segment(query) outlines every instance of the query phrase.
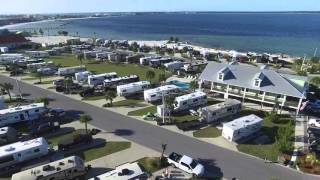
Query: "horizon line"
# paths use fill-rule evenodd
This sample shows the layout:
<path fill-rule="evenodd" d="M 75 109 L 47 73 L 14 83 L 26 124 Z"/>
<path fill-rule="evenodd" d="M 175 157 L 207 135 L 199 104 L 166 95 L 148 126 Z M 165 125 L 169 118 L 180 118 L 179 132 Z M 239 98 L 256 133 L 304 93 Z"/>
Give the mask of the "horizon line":
<path fill-rule="evenodd" d="M 292 10 L 294 11 L 122 11 L 124 12 L 118 11 L 108 11 L 88 12 L 80 12 L 82 11 L 76 12 L 66 12 L 46 13 L 7 13 L 1 14 L 0 12 L 0 16 L 4 16 L 23 15 L 57 15 L 62 14 L 60 15 L 71 14 L 93 14 L 112 13 L 320 13 L 320 11 L 298 11 Z"/>

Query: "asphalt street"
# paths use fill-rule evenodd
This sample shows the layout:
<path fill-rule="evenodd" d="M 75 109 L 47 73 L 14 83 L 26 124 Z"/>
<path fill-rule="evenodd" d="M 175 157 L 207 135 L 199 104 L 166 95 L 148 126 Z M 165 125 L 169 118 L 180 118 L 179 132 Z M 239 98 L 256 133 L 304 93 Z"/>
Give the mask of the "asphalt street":
<path fill-rule="evenodd" d="M 172 151 L 188 155 L 192 157 L 201 159 L 206 165 L 206 170 L 207 174 L 213 174 L 218 177 L 224 177 L 229 179 L 236 177 L 242 180 L 267 180 L 271 179 L 292 180 L 303 180 L 320 179 L 319 177 L 303 174 L 294 170 L 284 167 L 274 163 L 268 163 L 262 160 L 245 154 L 232 151 L 180 134 L 125 116 L 75 100 L 59 94 L 20 82 L 22 93 L 31 94 L 31 97 L 51 97 L 55 99 L 55 101 L 51 102 L 50 106 L 63 108 L 67 110 L 83 111 L 91 115 L 94 120 L 89 123 L 108 132 L 127 132 L 122 134 L 124 138 L 142 145 L 161 152 L 161 144 L 166 143 L 167 147 L 166 153 L 168 154 Z M 5 82 L 10 82 L 15 85 L 15 80 L 0 75 L 0 83 Z M 17 88 L 13 91 L 17 92 Z"/>

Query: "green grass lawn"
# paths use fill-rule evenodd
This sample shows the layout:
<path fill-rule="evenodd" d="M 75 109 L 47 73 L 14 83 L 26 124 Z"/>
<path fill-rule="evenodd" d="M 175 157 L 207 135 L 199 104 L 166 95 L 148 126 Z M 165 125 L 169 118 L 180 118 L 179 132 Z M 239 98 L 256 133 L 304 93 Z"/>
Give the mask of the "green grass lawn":
<path fill-rule="evenodd" d="M 216 104 L 223 102 L 224 101 L 217 100 L 212 98 L 208 98 L 208 104 L 207 102 L 208 106 Z"/>
<path fill-rule="evenodd" d="M 98 100 L 105 99 L 105 96 L 103 95 L 99 96 L 85 97 L 81 99 L 84 101 L 94 101 Z"/>
<path fill-rule="evenodd" d="M 113 103 L 113 106 L 116 107 L 132 106 L 138 105 L 139 103 L 143 102 L 143 100 L 137 99 L 128 99 L 124 100 L 116 102 Z"/>
<path fill-rule="evenodd" d="M 88 70 L 98 74 L 98 73 L 115 72 L 120 76 L 131 75 L 129 74 L 134 74 L 139 76 L 141 80 L 147 80 L 145 75 L 148 70 L 152 70 L 154 71 L 156 75 L 152 82 L 157 82 L 157 81 L 159 74 L 163 73 L 163 71 L 159 69 L 154 69 L 147 66 L 142 66 L 134 64 L 123 64 L 107 63 L 103 62 L 99 63 L 100 62 L 94 63 L 90 63 L 90 62 L 86 60 L 83 62 L 86 66 Z M 48 58 L 47 61 L 52 61 L 56 64 L 58 65 L 59 64 L 63 66 L 76 66 L 80 65 L 80 62 L 74 55 L 68 54 L 61 56 L 56 56 Z M 167 72 L 168 77 L 170 74 Z"/>
<path fill-rule="evenodd" d="M 92 148 L 89 149 L 76 154 L 83 158 L 86 162 L 91 161 L 95 159 L 115 153 L 123 150 L 128 149 L 131 147 L 131 143 L 130 142 L 120 141 L 109 141 L 104 144 L 104 145 Z"/>
<path fill-rule="evenodd" d="M 206 127 L 206 128 L 198 130 L 194 132 L 193 131 L 193 136 L 199 138 L 215 138 L 221 136 L 221 132 L 223 132 L 215 127 Z"/>
<path fill-rule="evenodd" d="M 65 139 L 70 138 L 74 135 L 85 132 L 83 129 L 78 129 L 80 130 L 76 130 L 72 132 L 70 132 L 66 134 L 55 136 L 48 138 L 48 141 L 50 145 L 54 146 L 58 145 L 58 144 L 60 141 Z"/>
<path fill-rule="evenodd" d="M 239 151 L 259 157 L 263 159 L 267 159 L 272 161 L 276 161 L 281 152 L 279 150 L 276 144 L 275 139 L 278 133 L 278 129 L 281 127 L 288 127 L 288 125 L 288 124 L 293 123 L 292 119 L 290 118 L 286 115 L 280 115 L 280 119 L 276 122 L 272 122 L 270 119 L 266 118 L 264 120 L 262 129 L 261 129 L 263 133 L 269 137 L 270 141 L 270 143 L 264 144 L 257 144 L 254 140 L 241 144 L 240 143 L 237 147 Z M 293 133 L 294 131 L 294 125 L 293 126 L 289 126 L 291 129 Z M 258 112 L 259 115 L 263 112 Z M 291 145 L 293 146 L 293 142 Z"/>
<path fill-rule="evenodd" d="M 39 78 L 35 77 L 25 77 L 27 78 L 22 78 L 22 80 L 28 81 L 39 80 Z"/>
<path fill-rule="evenodd" d="M 190 121 L 197 120 L 200 118 L 197 116 L 193 116 L 188 114 L 186 115 L 175 115 L 171 116 L 171 119 L 174 121 L 178 123 L 179 122 Z"/>
<path fill-rule="evenodd" d="M 143 158 L 139 160 L 138 159 L 138 163 L 142 166 L 145 171 L 151 174 L 161 169 L 162 169 L 160 165 L 160 157 L 145 157 Z"/>
<path fill-rule="evenodd" d="M 42 81 L 41 84 L 52 84 L 53 81 L 51 80 L 45 80 L 47 81 Z"/>
<path fill-rule="evenodd" d="M 139 110 L 128 112 L 128 115 L 131 116 L 142 116 L 148 113 L 148 112 L 155 113 L 157 112 L 157 107 L 155 106 L 149 106 L 151 107 L 144 108 Z"/>

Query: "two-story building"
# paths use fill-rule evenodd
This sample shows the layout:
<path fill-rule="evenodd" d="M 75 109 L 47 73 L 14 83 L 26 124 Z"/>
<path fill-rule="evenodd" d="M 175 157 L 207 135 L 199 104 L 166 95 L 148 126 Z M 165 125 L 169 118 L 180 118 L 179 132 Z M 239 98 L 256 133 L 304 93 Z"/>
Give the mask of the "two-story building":
<path fill-rule="evenodd" d="M 263 104 L 268 104 L 273 105 L 277 103 L 282 107 L 299 110 L 304 99 L 306 99 L 306 92 L 308 88 L 308 78 L 306 77 L 279 73 L 274 70 L 268 69 L 265 67 L 256 67 L 242 64 L 230 64 L 210 62 L 206 67 L 199 78 L 199 82 L 200 88 L 224 95 L 225 100 L 230 97 L 242 98 L 243 101 L 248 100 Z"/>

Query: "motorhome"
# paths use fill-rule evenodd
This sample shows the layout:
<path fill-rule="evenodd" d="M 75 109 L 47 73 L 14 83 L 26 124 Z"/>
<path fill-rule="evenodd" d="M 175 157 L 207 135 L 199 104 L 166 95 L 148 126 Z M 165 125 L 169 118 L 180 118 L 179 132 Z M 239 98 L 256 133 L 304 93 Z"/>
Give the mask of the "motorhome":
<path fill-rule="evenodd" d="M 144 57 L 144 55 L 140 54 L 136 54 L 134 55 L 130 55 L 126 56 L 126 63 L 133 63 L 138 64 L 140 62 L 140 58 Z"/>
<path fill-rule="evenodd" d="M 125 76 L 116 78 L 108 79 L 104 80 L 104 87 L 115 87 L 120 85 L 136 82 L 140 81 L 139 80 L 139 76 L 135 75 L 128 75 L 130 76 Z"/>
<path fill-rule="evenodd" d="M 10 127 L 3 127 L 1 128 L 0 129 L 0 145 L 11 143 L 16 141 L 18 137 L 17 132 L 14 128 Z"/>
<path fill-rule="evenodd" d="M 200 111 L 200 115 L 202 118 L 202 120 L 208 123 L 211 123 L 218 120 L 219 119 L 227 117 L 233 115 L 237 113 L 241 110 L 241 102 L 237 100 L 231 99 L 227 99 L 226 101 L 203 108 Z"/>
<path fill-rule="evenodd" d="M 117 92 L 118 96 L 127 96 L 135 94 L 142 92 L 150 86 L 150 82 L 148 81 L 141 81 L 137 82 L 124 85 L 117 86 Z"/>
<path fill-rule="evenodd" d="M 177 61 L 172 61 L 174 62 L 170 62 L 163 65 L 170 71 L 176 71 L 181 69 L 182 68 L 183 68 L 186 63 L 185 62 Z"/>
<path fill-rule="evenodd" d="M 227 140 L 235 142 L 241 139 L 249 136 L 257 132 L 261 129 L 263 121 L 263 119 L 253 114 L 251 115 L 242 117 L 234 120 L 230 122 L 226 123 L 223 124 L 222 136 Z"/>
<path fill-rule="evenodd" d="M 50 61 L 51 62 L 45 62 L 35 63 L 27 64 L 27 67 L 28 71 L 32 72 L 36 72 L 37 69 L 44 68 L 48 68 L 52 67 L 51 68 L 55 67 L 54 63 Z"/>
<path fill-rule="evenodd" d="M 207 104 L 207 97 L 206 93 L 205 93 L 201 91 L 196 91 L 196 92 L 189 94 L 181 96 L 175 98 L 174 105 L 174 111 L 181 111 L 188 110 L 196 108 L 198 108 Z"/>
<path fill-rule="evenodd" d="M 138 162 L 133 162 L 135 163 L 127 163 L 116 167 L 116 169 L 92 178 L 88 180 L 134 180 L 132 179 L 146 180 L 147 178 L 146 174 L 139 165 Z"/>
<path fill-rule="evenodd" d="M 26 54 L 33 58 L 45 58 L 49 57 L 49 53 L 45 51 L 25 51 Z"/>
<path fill-rule="evenodd" d="M 34 120 L 38 119 L 40 115 L 46 111 L 47 109 L 44 103 L 35 103 L 33 104 L 32 104 L 21 106 L 11 108 L 0 110 L 0 127 L 7 126 L 5 125 L 10 125 L 16 123 L 25 121 Z"/>
<path fill-rule="evenodd" d="M 13 174 L 11 180 L 62 180 L 73 179 L 82 177 L 87 173 L 87 169 L 84 164 L 83 160 L 80 157 L 76 156 L 72 156 L 46 164 Z"/>
<path fill-rule="evenodd" d="M 112 73 L 107 73 L 95 75 L 89 75 L 88 78 L 88 85 L 92 86 L 103 85 L 104 80 L 109 79 L 115 78 L 117 77 L 117 73 L 115 72 L 110 72 Z"/>
<path fill-rule="evenodd" d="M 28 161 L 45 156 L 49 153 L 49 146 L 47 142 L 44 138 L 40 137 L 42 138 L 38 138 L 22 142 L 18 142 L 0 147 L 0 169 L 7 168 L 20 163 Z"/>
<path fill-rule="evenodd" d="M 75 73 L 75 75 L 74 80 L 79 82 L 86 81 L 88 80 L 88 76 L 92 75 L 91 74 L 91 72 L 89 71 L 82 71 L 84 72 L 79 72 Z"/>
<path fill-rule="evenodd" d="M 61 76 L 72 75 L 78 72 L 82 72 L 86 70 L 86 67 L 82 65 L 81 66 L 77 66 L 69 67 L 59 68 L 58 71 L 58 75 Z"/>
<path fill-rule="evenodd" d="M 144 92 L 144 100 L 147 102 L 153 102 L 158 101 L 162 99 L 162 96 L 164 96 L 177 91 L 178 89 L 179 91 L 179 87 L 175 85 L 166 85 L 157 88 L 146 90 Z"/>
<path fill-rule="evenodd" d="M 54 68 L 46 67 L 48 68 L 40 68 L 35 71 L 38 73 L 40 73 L 44 75 L 52 75 L 56 73 L 56 69 Z"/>

